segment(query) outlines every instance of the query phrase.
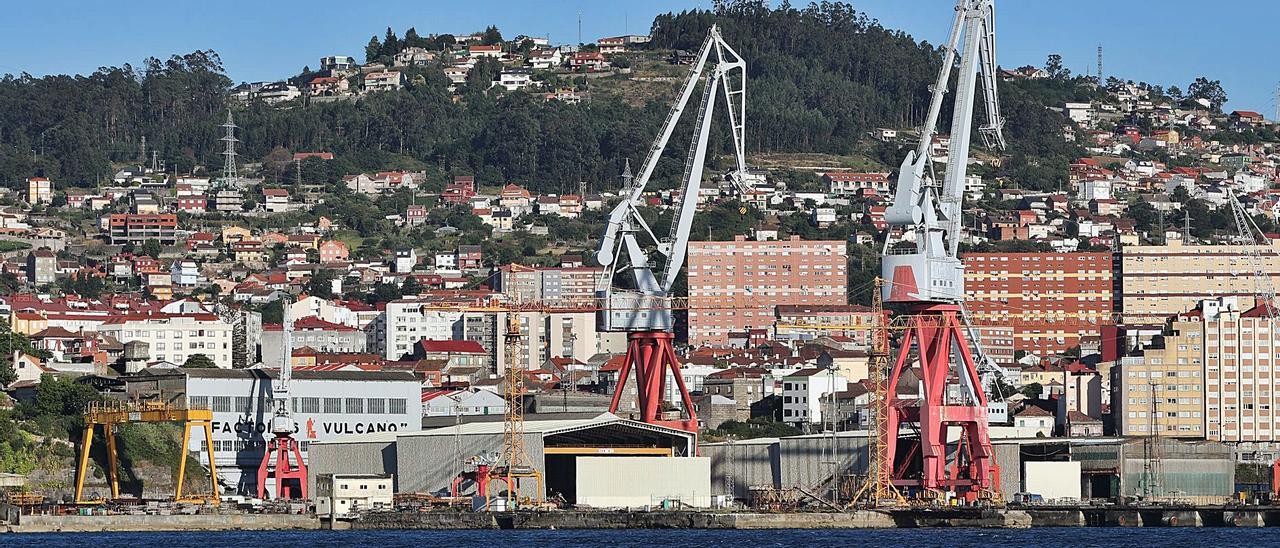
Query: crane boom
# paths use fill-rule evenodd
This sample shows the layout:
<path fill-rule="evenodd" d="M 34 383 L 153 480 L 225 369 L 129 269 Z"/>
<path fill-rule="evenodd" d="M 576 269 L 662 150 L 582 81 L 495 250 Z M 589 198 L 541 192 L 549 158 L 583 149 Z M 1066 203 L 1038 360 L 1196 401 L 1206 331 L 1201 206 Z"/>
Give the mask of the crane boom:
<path fill-rule="evenodd" d="M 712 26 L 700 49 L 693 67 L 648 154 L 637 177 L 624 187 L 622 200 L 612 211 L 596 258 L 605 269 L 597 285 L 597 295 L 607 303 L 599 321 L 602 330 L 633 332 L 655 330 L 670 330 L 673 324 L 669 305 L 663 306 L 670 298 L 670 293 L 684 266 L 690 232 L 704 178 L 703 174 L 714 113 L 719 97 L 726 103 L 736 162 L 735 171 L 728 177 L 737 184 L 746 184 L 745 142 L 745 105 L 746 63 L 723 39 L 717 26 Z M 643 195 L 658 162 L 703 76 L 694 134 L 688 148 L 676 212 L 667 237 L 658 238 L 639 211 Z M 629 272 L 634 288 L 630 290 L 613 287 L 617 272 Z M 662 272 L 656 276 L 653 258 L 662 258 Z M 641 243 L 640 236 L 646 236 L 651 245 L 647 247 Z"/>
<path fill-rule="evenodd" d="M 902 227 L 915 243 L 905 250 L 886 237 L 881 275 L 889 281 L 883 291 L 886 302 L 909 303 L 960 303 L 963 299 L 963 267 L 958 257 L 958 246 L 961 238 L 963 193 L 973 129 L 974 92 L 980 78 L 983 83 L 987 123 L 978 130 L 986 143 L 995 147 L 1004 147 L 995 71 L 994 0 L 958 0 L 955 19 L 938 77 L 933 87 L 930 106 L 916 151 L 909 152 L 900 167 L 893 205 L 886 209 L 885 220 L 892 227 Z M 950 130 L 950 144 L 944 176 L 939 186 L 933 174 L 932 144 L 938 130 L 937 123 L 953 69 L 957 72 L 957 86 Z M 956 63 L 957 49 L 961 47 L 958 67 Z"/>

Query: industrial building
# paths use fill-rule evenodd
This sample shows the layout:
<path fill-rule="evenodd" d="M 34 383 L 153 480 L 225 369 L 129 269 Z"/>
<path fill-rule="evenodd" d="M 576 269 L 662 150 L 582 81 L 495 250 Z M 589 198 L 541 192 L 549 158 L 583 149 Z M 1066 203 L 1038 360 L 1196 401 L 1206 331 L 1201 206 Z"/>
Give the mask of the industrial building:
<path fill-rule="evenodd" d="M 589 418 L 524 421 L 524 442 L 531 466 L 543 474 L 548 492 L 557 494 L 573 505 L 603 507 L 642 507 L 677 500 L 686 505 L 702 507 L 711 506 L 710 460 L 696 456 L 695 433 L 624 419 L 605 413 Z M 466 470 L 469 458 L 492 462 L 503 447 L 504 421 L 469 423 L 416 432 L 388 431 L 319 441 L 311 445 L 310 462 L 313 478 L 329 474 L 384 474 L 394 476 L 396 493 L 447 493 L 453 480 Z M 533 483 L 520 483 L 521 496 L 532 495 Z M 474 486 L 463 485 L 464 493 L 474 493 Z"/>
<path fill-rule="evenodd" d="M 126 396 L 132 399 L 161 401 L 179 406 L 212 409 L 212 424 L 217 468 L 224 485 L 240 493 L 255 493 L 257 469 L 263 458 L 263 452 L 273 410 L 271 381 L 278 375 L 277 371 L 262 369 L 187 369 L 154 367 L 124 378 Z M 294 371 L 291 386 L 292 410 L 298 425 L 297 436 L 304 459 L 309 460 L 310 444 L 351 434 L 413 432 L 421 429 L 421 389 L 419 381 L 410 372 L 372 371 Z M 207 444 L 193 437 L 189 450 L 198 451 L 200 462 L 208 466 L 209 456 Z"/>
<path fill-rule="evenodd" d="M 1005 500 L 1012 501 L 1019 493 L 1034 493 L 1048 499 L 1116 499 L 1121 497 L 1221 505 L 1235 493 L 1235 464 L 1230 446 L 1214 442 L 1166 439 L 1102 438 L 995 438 L 992 442 L 996 460 L 1000 465 L 999 488 Z M 737 500 L 751 501 L 753 491 L 761 488 L 796 489 L 824 497 L 833 497 L 831 477 L 847 487 L 840 496 L 847 497 L 848 480 L 859 481 L 867 472 L 868 441 L 865 432 L 843 432 L 779 438 L 765 438 L 701 444 L 701 454 L 711 459 L 712 491 L 717 494 L 732 493 Z"/>

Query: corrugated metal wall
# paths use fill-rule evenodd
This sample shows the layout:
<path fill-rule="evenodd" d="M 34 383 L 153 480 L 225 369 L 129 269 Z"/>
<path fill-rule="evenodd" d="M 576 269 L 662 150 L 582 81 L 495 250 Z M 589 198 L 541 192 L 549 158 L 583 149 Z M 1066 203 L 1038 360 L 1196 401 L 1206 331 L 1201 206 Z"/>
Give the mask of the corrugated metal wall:
<path fill-rule="evenodd" d="M 1014 444 L 994 444 L 993 453 L 996 463 L 999 467 L 999 474 L 1000 490 L 1006 502 L 1013 499 L 1014 494 L 1021 491 L 1021 458 L 1020 445 Z"/>
<path fill-rule="evenodd" d="M 842 435 L 834 438 L 835 458 L 831 457 L 832 438 L 823 436 L 810 436 L 791 438 L 784 438 L 779 441 L 779 486 L 784 487 L 812 487 L 827 479 L 834 468 L 837 478 L 850 474 L 859 475 L 864 474 L 867 468 L 868 441 L 865 437 Z"/>
<path fill-rule="evenodd" d="M 455 436 L 420 436 L 408 435 L 399 437 L 397 453 L 397 480 L 398 492 L 432 493 L 447 491 L 452 481 L 462 469 L 462 460 L 479 455 L 491 455 L 501 451 L 503 435 L 498 433 Z M 542 435 L 538 433 L 525 433 L 525 447 L 534 467 L 545 474 L 545 467 Z M 528 495 L 532 495 L 536 488 L 530 487 Z M 490 487 L 497 488 L 496 484 Z"/>
<path fill-rule="evenodd" d="M 396 443 L 389 442 L 311 444 L 308 450 L 308 492 L 315 493 L 316 477 L 322 474 L 393 474 L 396 482 L 401 480 L 397 472 Z"/>
<path fill-rule="evenodd" d="M 728 492 L 727 484 L 729 474 L 733 475 L 734 497 L 747 500 L 750 496 L 750 488 L 756 486 L 780 487 L 779 442 L 775 439 L 765 442 L 754 440 L 740 441 L 731 445 L 727 443 L 707 444 L 701 446 L 701 455 L 711 459 L 712 494 L 724 494 Z M 733 455 L 731 468 L 729 456 L 730 449 Z"/>
<path fill-rule="evenodd" d="M 1162 458 L 1153 466 L 1155 494 L 1160 497 L 1228 497 L 1233 494 L 1235 486 L 1235 463 L 1229 459 L 1205 458 L 1190 459 L 1172 458 Z M 1144 460 L 1139 459 L 1127 459 L 1125 463 L 1124 494 L 1131 496 L 1141 495 L 1145 477 Z"/>

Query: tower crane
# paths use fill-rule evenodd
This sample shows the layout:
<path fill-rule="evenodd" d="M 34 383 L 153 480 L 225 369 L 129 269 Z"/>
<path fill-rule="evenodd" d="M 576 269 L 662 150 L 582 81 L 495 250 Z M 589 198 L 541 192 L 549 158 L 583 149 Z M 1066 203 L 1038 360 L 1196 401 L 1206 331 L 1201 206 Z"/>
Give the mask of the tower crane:
<path fill-rule="evenodd" d="M 917 149 L 908 153 L 900 167 L 894 199 L 884 217 L 890 226 L 902 229 L 904 242 L 887 236 L 882 257 L 882 277 L 889 281 L 881 292 L 885 302 L 904 306 L 909 312 L 911 326 L 904 333 L 886 390 L 887 461 L 896 485 L 918 488 L 927 495 L 950 489 L 971 499 L 992 495 L 998 476 L 988 433 L 987 401 L 964 328 L 964 268 L 957 254 L 962 230 L 962 201 L 972 133 L 977 80 L 982 79 L 986 122 L 978 131 L 987 147 L 1004 148 L 1003 125 L 996 86 L 994 16 L 994 0 L 957 0 L 953 24 Z M 930 150 L 952 70 L 958 70 L 946 170 L 939 183 Z M 917 346 L 923 399 L 900 402 L 895 389 L 903 370 L 914 365 L 907 357 Z M 899 431 L 903 422 L 919 424 L 919 446 L 911 458 L 899 454 Z M 956 425 L 963 431 L 950 478 L 947 473 L 947 430 Z M 904 476 L 916 454 L 919 459 L 919 479 Z M 959 390 L 952 390 L 952 376 L 959 380 Z"/>
<path fill-rule="evenodd" d="M 298 441 L 293 437 L 298 427 L 292 415 L 290 388 L 292 372 L 292 341 L 293 321 L 288 303 L 283 306 L 281 347 L 276 350 L 282 354 L 281 368 L 277 377 L 271 384 L 272 400 L 275 408 L 271 420 L 271 439 L 267 440 L 263 458 L 258 470 L 257 487 L 259 498 L 265 498 L 267 479 L 274 478 L 276 488 L 275 499 L 290 499 L 293 492 L 290 482 L 297 481 L 299 498 L 307 499 L 307 467 L 302 458 Z"/>
<path fill-rule="evenodd" d="M 716 26 L 712 26 L 700 49 L 694 65 L 645 160 L 637 178 L 625 178 L 621 202 L 612 210 L 596 259 L 605 268 L 595 291 L 604 304 L 596 316 L 599 330 L 629 333 L 628 349 L 609 411 L 616 413 L 628 375 L 634 369 L 641 421 L 697 432 L 698 423 L 689 394 L 682 378 L 673 345 L 672 287 L 683 268 L 691 227 L 702 183 L 709 134 L 717 97 L 724 97 L 737 166 L 728 178 L 741 186 L 748 180 L 744 150 L 746 63 L 724 40 Z M 700 80 L 704 80 L 694 133 L 686 158 L 679 201 L 668 235 L 659 239 L 639 211 L 643 195 L 658 162 Z M 665 419 L 660 410 L 664 400 L 666 371 L 672 372 L 684 409 L 684 418 Z M 629 288 L 614 285 L 617 278 L 629 279 Z M 656 275 L 654 258 L 663 260 L 660 275 Z M 640 244 L 644 237 L 653 248 Z"/>

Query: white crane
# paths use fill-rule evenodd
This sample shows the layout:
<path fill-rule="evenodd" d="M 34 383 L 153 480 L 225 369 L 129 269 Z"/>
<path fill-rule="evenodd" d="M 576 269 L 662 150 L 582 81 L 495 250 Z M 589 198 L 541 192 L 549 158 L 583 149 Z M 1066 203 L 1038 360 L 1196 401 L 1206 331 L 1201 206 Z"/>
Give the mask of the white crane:
<path fill-rule="evenodd" d="M 724 97 L 737 166 L 728 179 L 742 191 L 749 182 L 744 151 L 746 63 L 723 39 L 718 28 L 713 26 L 701 47 L 695 63 L 644 162 L 638 178 L 625 176 L 621 202 L 613 209 L 597 255 L 598 262 L 605 267 L 595 292 L 602 302 L 598 316 L 599 330 L 629 333 L 628 349 L 609 411 L 617 412 L 628 374 L 634 368 L 640 421 L 697 432 L 698 427 L 692 401 L 679 370 L 679 361 L 673 349 L 672 288 L 683 268 L 693 219 L 703 181 L 703 174 L 713 113 L 719 97 Z M 703 73 L 708 72 L 705 78 L 693 136 L 686 159 L 678 205 L 667 237 L 658 238 L 639 211 L 643 195 L 658 162 Z M 665 397 L 668 375 L 673 378 L 684 408 L 684 417 L 672 417 Z M 631 288 L 615 287 L 614 280 L 619 273 L 629 273 Z M 660 276 L 654 273 L 656 256 L 664 259 Z M 642 245 L 640 237 L 646 237 L 650 245 Z"/>
<path fill-rule="evenodd" d="M 601 316 L 601 327 L 608 331 L 670 330 L 672 326 L 669 293 L 684 264 L 690 230 L 702 184 L 707 145 L 717 94 L 724 98 L 732 135 L 736 165 L 729 178 L 739 184 L 748 179 L 744 148 L 746 63 L 723 39 L 718 28 L 713 26 L 701 47 L 693 67 L 646 158 L 637 178 L 627 180 L 622 192 L 623 200 L 613 209 L 597 255 L 597 261 L 607 269 L 597 288 L 598 296 L 605 299 L 605 311 Z M 705 80 L 694 134 L 685 163 L 679 204 L 667 238 L 659 238 L 640 214 L 639 207 L 651 176 L 697 84 L 709 66 L 711 71 Z M 650 254 L 639 241 L 640 235 L 646 235 L 661 256 L 665 258 L 661 276 L 656 276 Z M 634 291 L 614 288 L 613 279 L 618 271 L 629 271 L 634 281 Z"/>
<path fill-rule="evenodd" d="M 889 281 L 884 290 L 885 302 L 960 304 L 963 299 L 963 267 L 957 255 L 962 229 L 962 200 L 969 156 L 976 83 L 982 77 L 987 124 L 979 128 L 980 136 L 988 147 L 1004 148 L 1003 125 L 996 86 L 994 18 L 993 0 L 958 0 L 956 8 L 957 14 L 945 52 L 917 149 L 909 153 L 901 164 L 893 203 L 884 214 L 889 226 L 902 227 L 914 237 L 914 249 L 902 251 L 886 238 L 881 274 Z M 937 124 L 963 31 L 964 42 L 959 67 L 946 170 L 940 186 L 933 171 L 932 144 L 938 129 Z"/>
<path fill-rule="evenodd" d="M 283 305 L 281 347 L 275 350 L 280 354 L 281 366 L 279 375 L 272 383 L 272 400 L 275 404 L 271 425 L 271 430 L 274 435 L 279 436 L 283 434 L 291 435 L 295 432 L 296 426 L 291 409 L 290 385 L 292 374 L 292 340 L 293 322 L 290 311 L 290 307 L 287 303 Z"/>
<path fill-rule="evenodd" d="M 271 419 L 271 438 L 266 440 L 264 455 L 258 470 L 258 498 L 265 498 L 268 479 L 274 479 L 276 489 L 274 498 L 287 499 L 292 498 L 294 484 L 301 499 L 306 499 L 308 489 L 307 466 L 303 460 L 299 443 L 294 435 L 297 430 L 297 424 L 292 414 L 290 383 L 292 375 L 292 340 L 293 322 L 290 310 L 290 304 L 286 302 L 283 306 L 281 346 L 274 350 L 280 353 L 281 363 L 279 375 L 271 383 L 272 400 L 274 404 L 273 415 Z"/>

